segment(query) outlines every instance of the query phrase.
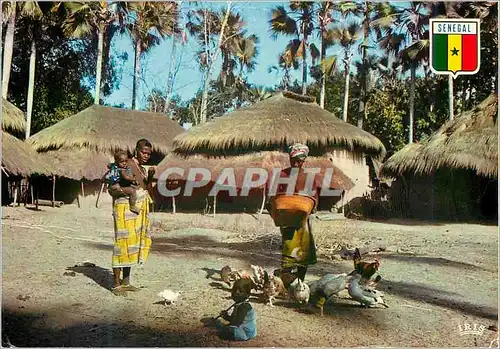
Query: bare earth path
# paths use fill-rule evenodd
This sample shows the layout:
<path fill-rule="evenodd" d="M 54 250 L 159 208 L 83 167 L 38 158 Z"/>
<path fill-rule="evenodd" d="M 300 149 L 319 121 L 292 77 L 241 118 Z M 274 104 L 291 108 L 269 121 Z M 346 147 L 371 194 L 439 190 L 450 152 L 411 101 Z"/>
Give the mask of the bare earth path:
<path fill-rule="evenodd" d="M 249 346 L 253 347 L 372 346 L 488 346 L 497 334 L 487 329 L 480 335 L 459 335 L 458 325 L 466 323 L 488 326 L 498 324 L 498 232 L 496 226 L 468 224 L 431 224 L 420 222 L 395 222 L 381 223 L 349 220 L 323 221 L 315 220 L 313 227 L 320 254 L 320 262 L 310 269 L 306 280 L 312 280 L 324 274 L 351 271 L 352 262 L 332 257 L 332 249 L 339 243 L 357 246 L 374 243 L 386 244 L 388 250 L 378 254 L 383 278 L 378 288 L 386 293 L 387 309 L 362 309 L 345 294 L 326 308 L 324 317 L 300 312 L 297 307 L 282 300 L 272 309 L 257 298 L 253 299 L 258 318 L 258 338 L 245 343 L 236 343 L 219 340 L 212 328 L 204 326 L 202 319 L 216 315 L 231 304 L 228 290 L 212 272 L 227 264 L 242 269 L 255 262 L 271 270 L 279 266 L 279 231 L 266 215 L 257 220 L 251 215 L 219 215 L 215 218 L 192 214 L 154 214 L 152 254 L 143 269 L 134 268 L 132 283 L 145 288 L 124 298 L 113 296 L 109 290 L 111 283 L 112 219 L 110 207 L 77 209 L 74 205 L 58 208 L 42 207 L 42 211 L 4 207 L 2 223 L 3 267 L 2 290 L 2 329 L 14 346 L 119 346 L 162 347 Z M 165 307 L 156 294 L 165 288 L 184 291 L 177 304 Z M 85 262 L 95 263 L 95 267 L 80 266 Z"/>

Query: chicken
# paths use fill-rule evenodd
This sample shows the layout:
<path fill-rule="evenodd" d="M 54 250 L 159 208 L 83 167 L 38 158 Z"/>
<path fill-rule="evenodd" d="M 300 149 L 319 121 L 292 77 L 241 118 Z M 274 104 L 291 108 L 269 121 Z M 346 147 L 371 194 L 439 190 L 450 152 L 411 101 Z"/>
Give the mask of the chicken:
<path fill-rule="evenodd" d="M 285 288 L 286 291 L 292 283 L 292 282 L 296 280 L 297 276 L 294 274 L 289 272 L 283 273 L 280 269 L 276 269 L 273 271 L 273 275 L 278 277 L 283 281 Z"/>
<path fill-rule="evenodd" d="M 264 284 L 264 274 L 265 272 L 263 268 L 259 266 L 254 265 L 250 265 L 252 272 L 252 277 L 254 282 L 257 286 L 258 288 L 262 288 Z"/>
<path fill-rule="evenodd" d="M 380 304 L 387 308 L 389 307 L 385 302 L 383 298 L 383 293 L 374 289 L 367 289 L 360 285 L 360 281 L 363 276 L 356 271 L 353 276 L 349 282 L 348 288 L 348 292 L 351 297 L 355 300 L 359 302 L 366 307 L 372 306 Z"/>
<path fill-rule="evenodd" d="M 288 289 L 288 293 L 290 298 L 293 297 L 297 302 L 301 304 L 303 303 L 307 304 L 309 300 L 310 295 L 310 291 L 309 286 L 305 283 L 299 278 L 296 278 L 290 285 Z"/>
<path fill-rule="evenodd" d="M 349 280 L 351 276 L 347 274 L 343 273 L 344 274 L 328 274 L 324 275 L 321 279 L 309 283 L 311 299 L 321 310 L 321 316 L 323 316 L 323 309 L 324 305 L 340 292 L 347 288 Z"/>
<path fill-rule="evenodd" d="M 273 307 L 272 301 L 276 298 L 274 297 L 284 294 L 285 288 L 282 280 L 278 277 L 273 275 L 270 277 L 266 270 L 264 273 L 263 296 L 267 300 L 269 305 Z"/>
<path fill-rule="evenodd" d="M 178 299 L 181 292 L 180 291 L 176 292 L 168 289 L 166 289 L 159 293 L 158 292 L 158 296 L 163 298 L 165 306 L 167 306 L 167 304 L 174 304 Z"/>
<path fill-rule="evenodd" d="M 356 248 L 353 256 L 354 268 L 355 270 L 361 274 L 362 278 L 362 283 L 369 280 L 379 269 L 380 265 L 380 263 L 377 259 L 373 262 L 365 262 L 361 261 L 361 255 L 358 248 Z"/>
<path fill-rule="evenodd" d="M 226 283 L 227 285 L 231 287 L 231 282 L 234 282 L 234 280 L 232 280 L 232 274 L 231 276 L 232 271 L 230 267 L 227 265 L 221 269 L 220 274 L 222 281 Z"/>

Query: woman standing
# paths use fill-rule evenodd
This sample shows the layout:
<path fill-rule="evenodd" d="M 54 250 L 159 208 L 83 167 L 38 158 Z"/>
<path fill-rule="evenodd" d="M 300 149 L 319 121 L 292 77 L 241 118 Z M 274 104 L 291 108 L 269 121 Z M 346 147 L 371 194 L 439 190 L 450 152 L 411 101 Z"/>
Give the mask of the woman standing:
<path fill-rule="evenodd" d="M 293 274 L 292 278 L 284 276 L 284 280 L 291 282 L 296 277 L 304 281 L 308 266 L 317 263 L 315 243 L 310 228 L 309 217 L 306 224 L 297 227 L 291 226 L 281 226 L 280 229 L 282 237 L 282 274 Z M 307 190 L 312 190 L 311 195 L 315 200 L 317 206 L 320 188 L 320 184 L 317 175 L 312 183 L 312 188 L 306 188 L 307 179 L 308 173 L 303 170 L 303 165 L 309 153 L 309 148 L 305 145 L 297 143 L 289 147 L 290 167 L 281 171 L 280 177 L 288 177 L 293 176 L 293 170 L 297 171 L 294 194 Z M 277 193 L 286 193 L 286 184 L 280 184 L 277 188 Z"/>
<path fill-rule="evenodd" d="M 151 244 L 151 236 L 149 230 L 149 205 L 152 201 L 150 194 L 152 190 L 152 179 L 155 171 L 155 167 L 150 167 L 147 173 L 143 166 L 149 161 L 152 150 L 152 145 L 147 139 L 142 139 L 137 142 L 134 157 L 129 160 L 129 166 L 138 183 L 137 198 L 136 206 L 140 209 L 139 214 L 131 213 L 129 207 L 129 201 L 126 197 L 114 199 L 113 204 L 113 210 L 115 237 L 114 247 L 112 259 L 112 265 L 114 277 L 114 286 L 112 291 L 115 295 L 126 296 L 126 291 L 138 291 L 139 289 L 130 284 L 131 267 L 137 265 L 141 265 L 146 262 Z M 124 279 L 120 280 L 122 270 Z"/>

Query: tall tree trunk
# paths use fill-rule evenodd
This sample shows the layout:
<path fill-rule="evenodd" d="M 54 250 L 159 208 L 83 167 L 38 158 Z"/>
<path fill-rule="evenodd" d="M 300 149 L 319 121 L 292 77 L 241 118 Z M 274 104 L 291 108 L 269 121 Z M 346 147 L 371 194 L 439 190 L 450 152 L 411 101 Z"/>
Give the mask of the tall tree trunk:
<path fill-rule="evenodd" d="M 307 38 L 304 33 L 303 35 L 302 46 L 303 50 L 302 59 L 302 95 L 306 95 L 307 91 L 307 48 L 306 46 L 307 42 Z"/>
<path fill-rule="evenodd" d="M 327 29 L 323 27 L 322 30 L 321 54 L 320 61 L 323 63 L 321 88 L 320 99 L 320 107 L 324 109 L 325 102 L 326 86 L 326 73 L 324 68 L 326 68 L 324 64 L 324 60 L 326 55 L 326 44 L 324 36 L 324 30 Z"/>
<path fill-rule="evenodd" d="M 205 79 L 203 92 L 201 105 L 200 120 L 200 124 L 205 123 L 207 120 L 208 91 L 210 86 L 210 81 L 213 65 L 217 59 L 219 53 L 220 53 L 223 42 L 224 31 L 227 24 L 231 8 L 231 1 L 228 1 L 225 16 L 221 25 L 219 38 L 217 48 L 214 54 L 214 57 L 209 60 L 207 56 L 207 66 Z M 205 20 L 206 22 L 206 15 Z"/>
<path fill-rule="evenodd" d="M 462 92 L 462 105 L 461 112 L 464 112 L 466 109 L 467 111 L 467 98 L 468 86 L 468 82 L 467 80 L 464 84 Z"/>
<path fill-rule="evenodd" d="M 348 51 L 346 51 L 345 56 L 344 62 L 345 64 L 345 85 L 344 96 L 343 117 L 343 121 L 347 122 L 348 114 L 348 107 L 349 93 L 350 73 L 350 59 Z"/>
<path fill-rule="evenodd" d="M 163 113 L 167 114 L 168 113 L 172 95 L 173 83 L 173 78 L 174 62 L 176 58 L 176 41 L 177 41 L 174 34 L 172 37 L 172 47 L 169 66 L 169 72 L 167 82 L 166 96 Z"/>
<path fill-rule="evenodd" d="M 448 90 L 449 106 L 449 120 L 453 120 L 454 116 L 454 84 L 453 77 L 452 75 L 448 75 L 448 84 L 449 92 Z"/>
<path fill-rule="evenodd" d="M 13 7 L 11 16 L 8 22 L 6 32 L 4 48 L 3 57 L 3 63 L 2 67 L 3 71 L 2 82 L 2 97 L 6 99 L 8 91 L 10 76 L 12 62 L 13 48 L 15 28 L 16 18 L 16 7 L 17 5 L 15 1 L 11 1 L 11 6 Z"/>
<path fill-rule="evenodd" d="M 408 138 L 408 142 L 409 144 L 413 143 L 413 135 L 414 119 L 414 115 L 415 91 L 416 77 L 415 79 L 416 73 L 416 63 L 413 62 L 411 68 L 410 92 L 410 99 L 409 103 L 410 107 L 409 114 L 409 120 L 408 124 L 409 129 Z"/>
<path fill-rule="evenodd" d="M 141 43 L 139 39 L 136 43 L 135 48 L 134 74 L 133 79 L 132 103 L 132 109 L 137 110 L 138 107 L 137 98 L 139 84 L 140 72 L 140 67 L 141 47 Z"/>
<path fill-rule="evenodd" d="M 36 46 L 35 35 L 33 35 L 32 40 L 30 60 L 29 69 L 29 80 L 27 102 L 26 128 L 26 139 L 30 137 L 31 122 L 33 107 L 34 88 L 35 82 L 36 60 L 36 54 L 37 50 Z"/>
<path fill-rule="evenodd" d="M 364 120 L 366 114 L 365 111 L 367 100 L 368 93 L 367 92 L 368 69 L 367 52 L 367 48 L 369 37 L 370 32 L 369 13 L 368 2 L 365 0 L 364 3 L 364 22 L 363 20 L 364 39 L 362 49 L 362 63 L 363 69 L 361 73 L 361 78 L 360 95 L 358 111 L 358 127 L 362 129 Z"/>
<path fill-rule="evenodd" d="M 98 30 L 98 50 L 97 55 L 96 78 L 96 83 L 94 100 L 94 104 L 100 105 L 100 93 L 102 74 L 103 57 L 104 49 L 104 34 L 105 30 L 101 25 Z"/>

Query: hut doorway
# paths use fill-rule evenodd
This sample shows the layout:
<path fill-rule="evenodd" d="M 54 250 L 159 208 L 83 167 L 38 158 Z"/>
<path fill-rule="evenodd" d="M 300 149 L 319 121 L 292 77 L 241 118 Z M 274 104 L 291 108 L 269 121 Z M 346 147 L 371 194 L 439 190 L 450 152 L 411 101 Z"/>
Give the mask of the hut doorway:
<path fill-rule="evenodd" d="M 486 219 L 491 219 L 498 220 L 498 181 L 490 179 L 483 178 L 480 184 L 481 189 L 480 206 L 480 212 L 482 216 Z"/>

